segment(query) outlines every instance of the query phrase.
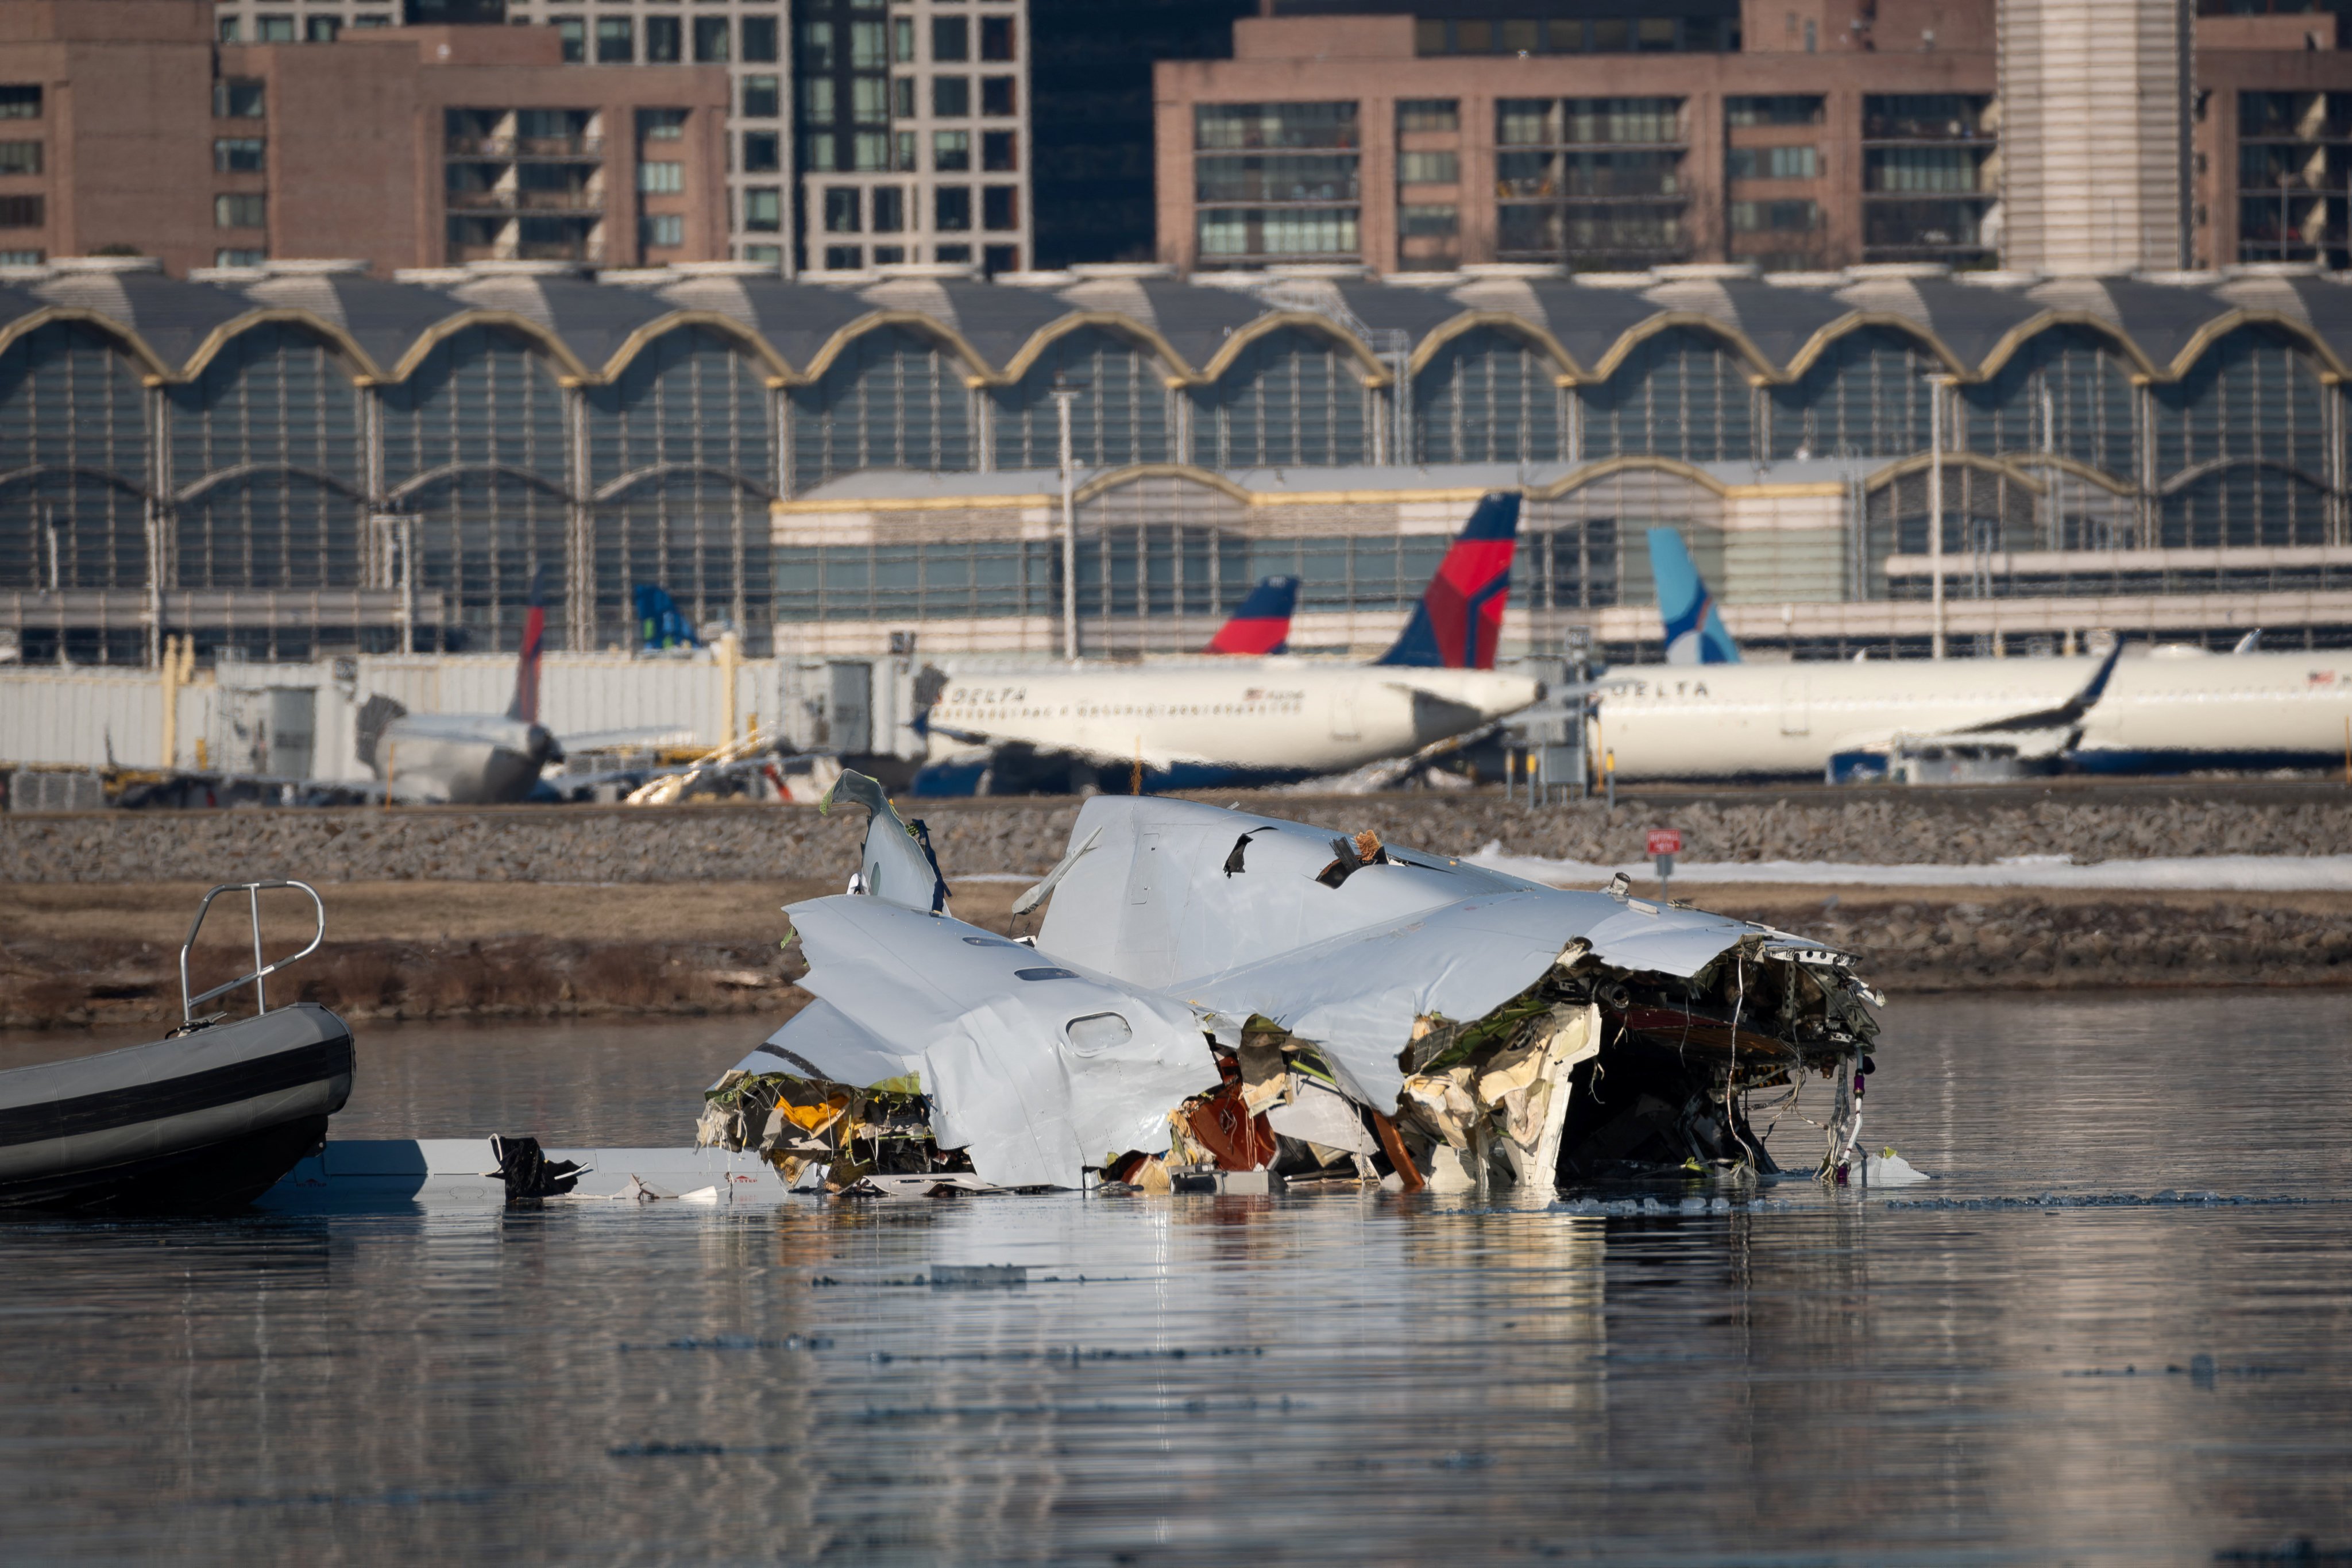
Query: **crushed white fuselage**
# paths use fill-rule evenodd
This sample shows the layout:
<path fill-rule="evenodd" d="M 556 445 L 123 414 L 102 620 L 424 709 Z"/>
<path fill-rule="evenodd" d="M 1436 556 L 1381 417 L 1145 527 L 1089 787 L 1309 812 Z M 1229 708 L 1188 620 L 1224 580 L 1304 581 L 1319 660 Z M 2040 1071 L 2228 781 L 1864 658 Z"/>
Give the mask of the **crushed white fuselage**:
<path fill-rule="evenodd" d="M 1079 813 L 1033 947 L 953 920 L 919 836 L 862 779 L 849 787 L 871 813 L 859 891 L 790 906 L 817 999 L 711 1090 L 705 1142 L 761 1148 L 792 1176 L 815 1171 L 835 1189 L 866 1175 L 966 1170 L 997 1187 L 1082 1185 L 1089 1171 L 1151 1188 L 1201 1166 L 1463 1189 L 1592 1178 L 1617 1169 L 1696 1164 L 1730 1173 L 1773 1169 L 1744 1110 L 1751 1091 L 1833 1077 L 1825 1173 L 1837 1176 L 1853 1160 L 1865 1047 L 1877 1032 L 1848 955 L 1770 928 L 1610 892 L 1568 891 L 1321 828 L 1172 799 L 1097 796 Z"/>

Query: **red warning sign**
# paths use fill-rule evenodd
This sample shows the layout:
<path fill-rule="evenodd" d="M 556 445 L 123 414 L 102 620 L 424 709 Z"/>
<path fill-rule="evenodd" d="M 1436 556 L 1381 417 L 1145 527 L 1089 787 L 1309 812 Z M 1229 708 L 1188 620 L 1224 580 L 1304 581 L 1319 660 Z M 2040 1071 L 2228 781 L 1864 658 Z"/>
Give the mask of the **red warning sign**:
<path fill-rule="evenodd" d="M 1667 855 L 1678 855 L 1683 849 L 1683 838 L 1679 830 L 1671 828 L 1654 828 L 1647 831 L 1646 837 L 1647 854 L 1653 858 Z"/>

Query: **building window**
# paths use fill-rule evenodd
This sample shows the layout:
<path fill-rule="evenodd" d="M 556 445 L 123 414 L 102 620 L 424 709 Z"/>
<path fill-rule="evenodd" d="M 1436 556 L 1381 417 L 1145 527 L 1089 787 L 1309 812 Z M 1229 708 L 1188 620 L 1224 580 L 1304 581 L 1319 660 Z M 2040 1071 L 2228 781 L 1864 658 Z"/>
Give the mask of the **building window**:
<path fill-rule="evenodd" d="M 881 21 L 865 22 L 853 21 L 849 24 L 850 64 L 856 69 L 882 69 L 888 64 L 887 31 Z"/>
<path fill-rule="evenodd" d="M 890 117 L 887 99 L 890 87 L 888 79 L 877 76 L 860 75 L 852 79 L 851 106 L 853 121 L 863 124 L 886 123 Z"/>
<path fill-rule="evenodd" d="M 1350 148 L 1358 147 L 1357 104 L 1349 102 L 1202 105 L 1195 108 L 1196 146 L 1202 149 L 1237 149 L 1329 147 Z"/>
<path fill-rule="evenodd" d="M 332 16 L 314 16 L 305 19 L 305 36 L 308 41 L 317 43 L 331 43 L 337 41 L 341 26 L 341 19 Z"/>
<path fill-rule="evenodd" d="M 265 141 L 260 138 L 219 138 L 214 143 L 215 171 L 223 173 L 257 173 L 265 169 Z"/>
<path fill-rule="evenodd" d="M 665 195 L 683 193 L 683 164 L 678 162 L 659 162 L 639 163 L 637 187 L 640 193 Z"/>
<path fill-rule="evenodd" d="M 903 264 L 907 258 L 907 247 L 899 245 L 875 246 L 872 252 L 874 263 L 877 267 Z"/>
<path fill-rule="evenodd" d="M 36 228 L 45 226 L 45 196 L 37 195 L 0 196 L 0 228 Z"/>
<path fill-rule="evenodd" d="M 778 59 L 778 23 L 774 17 L 745 17 L 741 24 L 741 58 L 746 62 L 772 63 Z"/>
<path fill-rule="evenodd" d="M 562 58 L 567 63 L 583 63 L 586 58 L 586 32 L 583 19 L 576 16 L 561 16 L 551 19 L 562 40 Z"/>
<path fill-rule="evenodd" d="M 678 17 L 656 16 L 646 18 L 646 58 L 650 63 L 678 63 L 682 53 L 682 22 Z"/>
<path fill-rule="evenodd" d="M 867 172 L 883 172 L 887 166 L 890 155 L 890 141 L 887 133 L 879 132 L 859 132 L 852 137 L 853 168 Z"/>
<path fill-rule="evenodd" d="M 934 229 L 942 232 L 961 232 L 971 230 L 972 218 L 971 189 L 960 186 L 944 186 L 934 189 Z"/>
<path fill-rule="evenodd" d="M 798 104 L 801 121 L 809 124 L 830 124 L 835 118 L 835 79 L 830 76 L 821 76 L 802 80 Z"/>
<path fill-rule="evenodd" d="M 234 16 L 225 16 L 218 19 L 216 29 L 217 42 L 234 44 L 240 41 L 241 32 L 240 19 Z"/>
<path fill-rule="evenodd" d="M 263 81 L 241 79 L 225 79 L 215 82 L 214 89 L 214 117 L 228 119 L 263 118 L 265 113 L 265 90 Z"/>
<path fill-rule="evenodd" d="M 781 167 L 781 135 L 772 132 L 749 132 L 742 135 L 742 167 L 744 172 L 754 174 L 777 173 Z"/>
<path fill-rule="evenodd" d="M 730 24 L 726 17 L 696 17 L 693 24 L 694 57 L 698 63 L 726 63 L 730 58 Z"/>
<path fill-rule="evenodd" d="M 933 17 L 931 26 L 931 58 L 934 62 L 964 61 L 970 58 L 970 24 L 967 17 L 939 16 Z"/>
<path fill-rule="evenodd" d="M 259 193 L 230 193 L 216 195 L 215 204 L 215 226 L 221 228 L 257 228 L 266 226 L 266 197 Z"/>
<path fill-rule="evenodd" d="M 851 234 L 861 232 L 861 192 L 856 187 L 826 187 L 823 194 L 823 219 L 824 231 L 828 233 Z"/>
<path fill-rule="evenodd" d="M 963 172 L 971 169 L 970 133 L 965 132 L 936 132 L 933 135 L 933 170 L 940 172 Z"/>
<path fill-rule="evenodd" d="M 1401 100 L 1397 106 L 1399 132 L 1458 132 L 1460 126 L 1457 100 Z"/>
<path fill-rule="evenodd" d="M 1806 233 L 1820 226 L 1819 205 L 1811 200 L 1788 200 L 1780 201 L 1735 201 L 1729 204 L 1730 227 L 1734 233 Z"/>
<path fill-rule="evenodd" d="M 1402 234 L 1406 237 L 1451 237 L 1458 235 L 1458 208 L 1452 205 L 1407 205 L 1400 207 L 1400 226 Z"/>
<path fill-rule="evenodd" d="M 913 172 L 919 168 L 918 150 L 919 146 L 918 133 L 913 132 L 898 132 L 892 133 L 891 169 L 896 172 Z"/>
<path fill-rule="evenodd" d="M 776 118 L 780 112 L 780 84 L 778 76 L 763 75 L 746 75 L 741 79 L 741 114 L 748 118 Z"/>
<path fill-rule="evenodd" d="M 895 63 L 910 63 L 915 60 L 914 26 L 911 18 L 898 17 L 892 21 L 891 59 Z"/>
<path fill-rule="evenodd" d="M 1328 257 L 1359 255 L 1358 208 L 1351 207 L 1203 209 L 1199 216 L 1199 246 L 1203 259 L 1264 257 Z"/>
<path fill-rule="evenodd" d="M 1002 273 L 1020 270 L 1020 250 L 1016 245 L 990 245 L 983 247 L 983 272 L 992 277 Z"/>
<path fill-rule="evenodd" d="M 649 215 L 640 219 L 640 238 L 642 247 L 648 248 L 676 248 L 684 244 L 683 216 L 679 215 Z"/>
<path fill-rule="evenodd" d="M 992 17 L 981 18 L 980 58 L 985 61 L 1011 61 L 1016 58 L 1014 25 L 1012 17 Z"/>
<path fill-rule="evenodd" d="M 0 248 L 0 267 L 32 267 L 41 265 L 45 258 L 45 253 L 38 248 L 26 249 L 11 249 Z"/>
<path fill-rule="evenodd" d="M 267 252 L 261 249 L 224 247 L 216 249 L 214 260 L 215 267 L 246 268 L 260 267 L 266 259 Z"/>
<path fill-rule="evenodd" d="M 1823 118 L 1823 100 L 1816 96 L 1796 95 L 1770 95 L 1767 96 L 1734 96 L 1726 100 L 1726 122 L 1732 128 L 1821 124 Z"/>
<path fill-rule="evenodd" d="M 290 16 L 263 16 L 257 18 L 257 40 L 262 43 L 296 42 L 296 19 Z"/>
<path fill-rule="evenodd" d="M 905 194 L 902 188 L 895 186 L 877 186 L 872 192 L 873 230 L 877 233 L 898 233 L 905 228 Z"/>
<path fill-rule="evenodd" d="M 992 76 L 982 79 L 982 113 L 986 116 L 1009 117 L 1016 113 L 1015 79 L 1010 76 Z"/>
<path fill-rule="evenodd" d="M 635 119 L 640 140 L 657 142 L 682 142 L 688 110 L 674 109 L 640 110 Z"/>
<path fill-rule="evenodd" d="M 988 131 L 982 134 L 982 170 L 992 173 L 1011 173 L 1018 170 L 1017 132 L 1010 131 Z"/>
<path fill-rule="evenodd" d="M 0 142 L 0 174 L 39 174 L 42 171 L 42 142 L 36 141 Z"/>
<path fill-rule="evenodd" d="M 42 88 L 37 84 L 0 84 L 0 120 L 40 118 L 42 112 Z"/>
<path fill-rule="evenodd" d="M 913 119 L 916 114 L 916 81 L 912 76 L 902 76 L 892 79 L 891 85 L 892 112 L 896 119 Z"/>
<path fill-rule="evenodd" d="M 820 171 L 831 171 L 836 168 L 835 138 L 830 133 L 804 134 L 801 139 L 801 157 L 804 168 Z"/>
<path fill-rule="evenodd" d="M 1737 180 L 1815 179 L 1819 174 L 1817 149 L 1809 146 L 1736 147 L 1727 150 L 1727 177 Z"/>
<path fill-rule="evenodd" d="M 782 259 L 781 247 L 773 245 L 748 245 L 742 247 L 742 258 L 748 261 L 780 266 Z"/>
<path fill-rule="evenodd" d="M 362 14 L 352 18 L 351 25 L 354 30 L 366 30 L 384 28 L 392 25 L 392 18 L 385 15 L 378 14 Z"/>
<path fill-rule="evenodd" d="M 1018 211 L 1018 187 L 1010 185 L 989 185 L 982 189 L 982 228 L 992 231 L 1016 230 L 1020 226 Z"/>
<path fill-rule="evenodd" d="M 780 190 L 773 187 L 754 187 L 746 189 L 743 194 L 744 229 L 756 232 L 780 232 L 782 227 L 782 198 Z"/>
<path fill-rule="evenodd" d="M 826 270 L 838 271 L 860 271 L 864 266 L 863 247 L 856 246 L 830 246 L 824 248 L 824 266 Z"/>
<path fill-rule="evenodd" d="M 932 113 L 938 118 L 954 118 L 968 117 L 971 112 L 971 85 L 969 77 L 955 75 L 942 75 L 932 78 Z"/>
<path fill-rule="evenodd" d="M 631 20 L 625 17 L 599 17 L 596 24 L 596 58 L 598 63 L 632 63 L 635 58 L 634 27 Z"/>
<path fill-rule="evenodd" d="M 969 263 L 971 258 L 970 245 L 962 244 L 938 245 L 934 248 L 934 258 L 940 263 Z"/>
<path fill-rule="evenodd" d="M 1450 152 L 1405 152 L 1399 155 L 1399 179 L 1401 184 L 1457 184 L 1459 179 L 1458 153 Z"/>

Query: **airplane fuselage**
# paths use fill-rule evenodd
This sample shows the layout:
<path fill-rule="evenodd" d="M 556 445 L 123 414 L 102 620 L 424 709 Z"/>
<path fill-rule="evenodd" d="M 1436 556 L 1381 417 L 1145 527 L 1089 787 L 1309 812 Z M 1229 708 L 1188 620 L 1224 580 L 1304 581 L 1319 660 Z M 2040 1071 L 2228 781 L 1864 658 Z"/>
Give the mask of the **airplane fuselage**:
<path fill-rule="evenodd" d="M 1541 695 L 1533 679 L 1494 671 L 1333 664 L 1276 658 L 1159 668 L 1057 668 L 954 678 L 929 712 L 934 762 L 984 747 L 1019 746 L 1041 754 L 1066 754 L 1105 765 L 1139 763 L 1159 780 L 1175 779 L 1204 784 L 1244 779 L 1298 778 L 1339 772 L 1402 754 L 1527 707 Z"/>
<path fill-rule="evenodd" d="M 1597 706 L 1596 743 L 1612 752 L 1620 779 L 1821 775 L 1834 753 L 1885 746 L 1896 737 L 1927 738 L 2015 715 L 2056 708 L 2083 689 L 2096 669 L 2095 658 L 2074 658 L 1631 667 L 1609 672 Z M 2196 766 L 2283 765 L 2343 757 L 2352 702 L 2352 657 L 2336 653 L 2256 653 L 2243 655 L 2126 658 L 2084 720 L 2074 759 L 2093 771 L 2171 771 Z"/>
<path fill-rule="evenodd" d="M 544 763 L 561 753 L 548 731 L 536 724 L 499 715 L 421 714 L 400 717 L 387 724 L 376 747 L 376 769 L 394 798 L 417 802 L 464 805 L 508 804 L 524 800 L 538 783 Z"/>

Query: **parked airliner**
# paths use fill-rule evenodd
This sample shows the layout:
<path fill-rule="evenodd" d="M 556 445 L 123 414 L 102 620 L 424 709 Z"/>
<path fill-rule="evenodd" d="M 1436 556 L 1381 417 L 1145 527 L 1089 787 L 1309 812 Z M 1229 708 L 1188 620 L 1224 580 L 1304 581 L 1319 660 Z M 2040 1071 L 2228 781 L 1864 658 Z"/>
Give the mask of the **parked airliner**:
<path fill-rule="evenodd" d="M 1160 790 L 1297 781 L 1402 755 L 1525 708 L 1542 696 L 1537 680 L 1493 670 L 1516 539 L 1520 497 L 1497 491 L 1483 498 L 1437 570 L 1395 646 L 1377 664 L 1358 666 L 1284 658 L 1206 660 L 1174 666 L 1056 667 L 1031 672 L 954 677 L 926 715 L 934 760 L 914 780 L 916 795 L 1003 794 L 1087 786 L 1128 790 L 1139 770 L 1148 789 Z"/>
<path fill-rule="evenodd" d="M 2340 652 L 2208 654 L 2196 648 L 2116 649 L 2108 656 L 1756 664 L 1739 658 L 1677 536 L 1659 529 L 1650 538 L 1670 647 L 1679 628 L 1694 646 L 1702 624 L 1711 635 L 1708 662 L 1616 668 L 1598 679 L 1593 728 L 1596 753 L 1612 753 L 1619 779 L 1823 776 L 1833 757 L 1885 752 L 1899 743 L 1949 742 L 2100 773 L 2316 765 L 2345 761 L 2352 710 L 2352 656 Z"/>

